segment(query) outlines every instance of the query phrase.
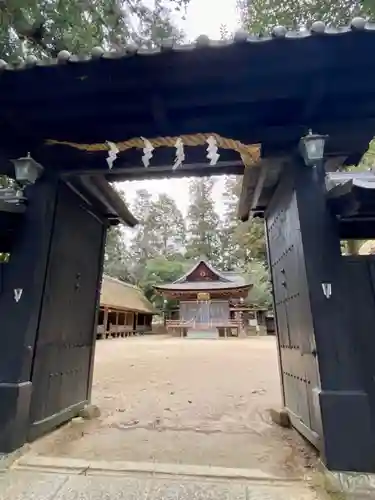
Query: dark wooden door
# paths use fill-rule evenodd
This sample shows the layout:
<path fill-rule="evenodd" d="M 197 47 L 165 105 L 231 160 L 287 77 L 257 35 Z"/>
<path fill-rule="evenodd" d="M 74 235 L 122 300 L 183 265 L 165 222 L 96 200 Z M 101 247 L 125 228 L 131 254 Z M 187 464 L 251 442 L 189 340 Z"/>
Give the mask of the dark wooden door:
<path fill-rule="evenodd" d="M 42 432 L 68 418 L 71 412 L 88 399 L 92 358 L 95 339 L 94 331 L 102 258 L 104 234 L 104 224 L 89 211 L 85 202 L 63 183 L 59 191 L 48 266 L 46 275 L 44 299 L 41 312 L 34 357 L 32 378 L 33 392 L 31 407 L 31 432 L 37 435 L 40 427 Z"/>
<path fill-rule="evenodd" d="M 314 328 L 310 305 L 303 251 L 303 243 L 301 237 L 296 196 L 292 189 L 286 189 L 276 197 L 275 209 L 271 207 L 267 220 L 268 239 L 270 264 L 274 289 L 274 296 L 280 366 L 280 373 L 282 380 L 285 403 L 294 425 L 301 430 L 304 434 L 308 433 L 310 440 L 318 445 L 319 436 L 321 432 L 319 400 L 320 384 L 318 366 L 316 356 Z"/>
<path fill-rule="evenodd" d="M 349 306 L 352 310 L 352 321 L 351 330 L 355 339 L 356 353 L 352 353 L 358 355 L 361 365 L 364 387 L 369 399 L 374 426 L 375 428 L 375 255 L 367 256 L 352 256 L 344 257 L 345 275 L 350 286 L 351 294 Z"/>

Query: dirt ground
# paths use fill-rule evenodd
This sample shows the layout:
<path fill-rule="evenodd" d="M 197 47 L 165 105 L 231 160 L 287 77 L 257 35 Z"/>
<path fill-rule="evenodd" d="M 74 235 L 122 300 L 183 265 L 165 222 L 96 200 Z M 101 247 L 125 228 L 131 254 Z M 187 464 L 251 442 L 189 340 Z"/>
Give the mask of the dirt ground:
<path fill-rule="evenodd" d="M 270 421 L 267 410 L 271 407 L 279 407 L 281 398 L 275 339 L 270 337 L 245 339 L 199 340 L 142 337 L 127 339 L 103 340 L 97 342 L 93 392 L 93 403 L 99 406 L 102 414 L 98 420 L 86 422 L 83 433 L 72 433 L 71 426 L 66 426 L 33 444 L 31 452 L 45 455 L 77 458 L 189 464 L 261 469 L 266 472 L 284 476 L 303 475 L 316 461 L 316 454 L 295 431 L 278 427 Z"/>

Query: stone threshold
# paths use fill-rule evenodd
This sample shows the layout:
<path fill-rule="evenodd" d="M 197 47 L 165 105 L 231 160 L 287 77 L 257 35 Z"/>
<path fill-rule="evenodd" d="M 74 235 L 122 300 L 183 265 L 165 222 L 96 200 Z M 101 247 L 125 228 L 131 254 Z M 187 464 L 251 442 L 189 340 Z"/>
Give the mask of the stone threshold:
<path fill-rule="evenodd" d="M 225 468 L 226 467 L 203 466 L 179 464 L 170 464 L 147 462 L 113 461 L 104 461 L 42 456 L 36 455 L 26 455 L 17 460 L 11 469 L 19 470 L 58 473 L 60 474 L 93 475 L 114 475 L 119 476 L 133 474 L 155 476 L 171 476 L 199 478 L 206 479 L 253 481 L 260 483 L 279 483 L 287 484 L 299 482 L 305 478 L 298 477 L 286 478 L 269 474 L 257 469 Z"/>
<path fill-rule="evenodd" d="M 13 452 L 5 454 L 0 453 L 0 472 L 6 471 L 7 470 L 18 460 L 31 449 L 29 444 L 25 444 L 25 445 L 18 449 Z"/>
<path fill-rule="evenodd" d="M 375 499 L 375 474 L 369 473 L 332 471 L 327 469 L 323 462 L 319 460 L 318 471 L 310 477 L 310 481 L 315 487 L 319 487 L 323 489 L 327 492 L 334 495 L 340 495 L 336 498 L 355 499 L 364 498 Z"/>

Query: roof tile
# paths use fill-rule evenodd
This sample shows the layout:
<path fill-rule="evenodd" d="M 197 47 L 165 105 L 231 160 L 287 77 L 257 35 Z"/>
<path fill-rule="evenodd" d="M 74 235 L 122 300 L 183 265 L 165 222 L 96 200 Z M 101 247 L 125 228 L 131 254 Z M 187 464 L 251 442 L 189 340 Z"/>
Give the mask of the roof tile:
<path fill-rule="evenodd" d="M 158 48 L 147 49 L 131 45 L 126 46 L 119 50 L 104 51 L 101 47 L 94 47 L 91 52 L 90 56 L 86 55 L 72 55 L 66 50 L 60 51 L 56 59 L 50 59 L 38 60 L 33 56 L 27 56 L 26 59 L 14 64 L 8 64 L 5 60 L 0 60 L 0 71 L 5 70 L 28 69 L 34 66 L 41 65 L 49 65 L 58 63 L 81 63 L 87 61 L 100 59 L 101 57 L 111 59 L 121 58 L 135 56 L 150 56 L 166 52 L 175 52 L 195 50 L 216 47 L 218 48 L 240 43 L 265 43 L 282 39 L 300 39 L 315 36 L 334 36 L 357 31 L 366 31 L 370 32 L 375 30 L 375 24 L 360 17 L 354 17 L 348 26 L 344 27 L 337 27 L 327 26 L 323 21 L 317 21 L 313 22 L 310 29 L 294 30 L 290 30 L 283 26 L 275 26 L 268 36 L 258 35 L 253 35 L 241 29 L 236 32 L 231 40 L 212 40 L 206 35 L 200 35 L 194 43 L 179 45 L 172 39 L 163 40 Z"/>

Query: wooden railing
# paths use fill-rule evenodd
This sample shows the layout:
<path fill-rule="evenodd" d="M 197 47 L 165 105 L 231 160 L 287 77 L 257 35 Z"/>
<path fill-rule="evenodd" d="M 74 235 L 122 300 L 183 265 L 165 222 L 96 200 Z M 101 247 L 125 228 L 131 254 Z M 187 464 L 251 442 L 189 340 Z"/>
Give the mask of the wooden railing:
<path fill-rule="evenodd" d="M 216 322 L 214 321 L 209 324 L 211 328 L 212 327 L 229 328 L 239 328 L 241 325 L 241 321 L 237 320 L 229 320 L 225 321 L 220 321 Z"/>
<path fill-rule="evenodd" d="M 169 328 L 194 328 L 195 326 L 195 321 L 193 320 L 189 321 L 179 320 L 167 320 L 166 323 L 167 330 Z"/>
<path fill-rule="evenodd" d="M 241 324 L 240 320 L 213 321 L 205 323 L 201 322 L 198 322 L 194 320 L 189 321 L 179 320 L 167 320 L 166 325 L 167 329 L 170 328 L 200 328 L 204 329 L 215 328 L 240 328 Z"/>
<path fill-rule="evenodd" d="M 128 325 L 124 324 L 125 325 L 109 325 L 107 331 L 103 325 L 97 325 L 97 339 L 108 338 L 113 338 L 133 336 L 135 335 L 142 334 L 148 331 L 151 331 L 152 328 L 146 325 L 138 325 L 135 330 L 132 325 Z"/>

